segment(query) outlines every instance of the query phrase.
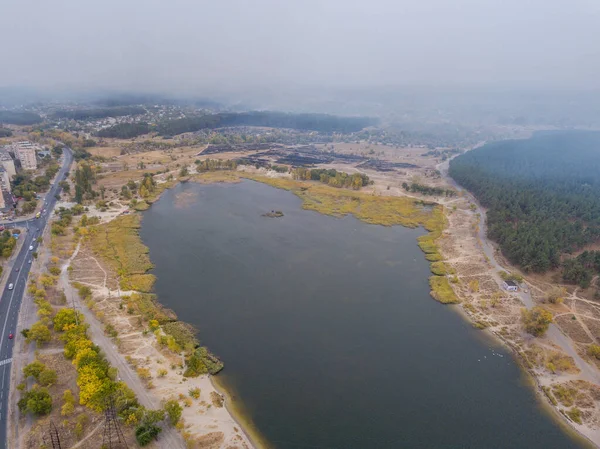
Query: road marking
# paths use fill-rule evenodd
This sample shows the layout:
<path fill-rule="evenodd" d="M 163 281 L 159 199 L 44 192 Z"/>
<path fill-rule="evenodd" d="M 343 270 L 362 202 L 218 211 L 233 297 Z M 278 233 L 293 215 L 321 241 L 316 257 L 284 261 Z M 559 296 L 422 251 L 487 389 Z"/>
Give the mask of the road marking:
<path fill-rule="evenodd" d="M 0 366 L 2 366 L 8 364 L 12 362 L 12 358 L 10 358 L 0 361 Z"/>

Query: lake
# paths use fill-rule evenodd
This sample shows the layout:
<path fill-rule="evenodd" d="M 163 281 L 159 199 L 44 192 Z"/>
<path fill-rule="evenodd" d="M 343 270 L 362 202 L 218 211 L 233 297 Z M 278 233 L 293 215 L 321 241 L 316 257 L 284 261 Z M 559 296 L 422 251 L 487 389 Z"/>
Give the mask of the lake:
<path fill-rule="evenodd" d="M 140 236 L 149 249 L 157 278 L 155 289 L 161 303 L 175 311 L 179 318 L 198 327 L 200 341 L 225 362 L 225 370 L 217 375 L 273 448 L 363 449 L 368 448 L 489 448 L 558 449 L 587 447 L 571 438 L 542 408 L 511 355 L 483 332 L 475 329 L 450 307 L 439 304 L 429 296 L 429 266 L 415 241 L 425 230 L 367 225 L 352 217 L 336 218 L 301 209 L 301 200 L 291 193 L 248 180 L 238 184 L 180 184 L 166 193 L 144 214 Z M 284 211 L 281 219 L 262 216 L 272 210 Z"/>

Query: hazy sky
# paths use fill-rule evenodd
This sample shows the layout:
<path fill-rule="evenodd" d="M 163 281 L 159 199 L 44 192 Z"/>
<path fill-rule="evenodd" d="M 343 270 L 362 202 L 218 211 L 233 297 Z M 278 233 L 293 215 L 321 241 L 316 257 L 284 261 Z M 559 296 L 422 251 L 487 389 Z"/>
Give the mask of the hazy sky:
<path fill-rule="evenodd" d="M 578 88 L 600 88 L 600 0 L 195 0 L 1 0 L 0 19 L 0 86 L 18 86 L 128 89 L 209 92 L 213 90 L 259 86 L 345 86 L 489 84 L 511 86 L 554 86 Z"/>

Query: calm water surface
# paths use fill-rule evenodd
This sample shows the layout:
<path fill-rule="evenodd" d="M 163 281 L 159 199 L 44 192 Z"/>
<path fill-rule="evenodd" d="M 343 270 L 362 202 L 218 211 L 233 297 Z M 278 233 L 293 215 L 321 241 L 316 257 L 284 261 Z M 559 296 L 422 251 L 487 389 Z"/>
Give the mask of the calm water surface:
<path fill-rule="evenodd" d="M 429 267 L 415 240 L 425 231 L 398 227 L 389 228 L 364 224 L 351 217 L 337 219 L 301 209 L 301 202 L 294 194 L 249 181 L 238 184 L 201 185 L 187 182 L 167 192 L 144 215 L 141 236 L 149 248 L 158 280 L 155 288 L 161 302 L 200 330 L 200 340 L 225 361 L 225 369 L 220 375 L 253 420 L 260 433 L 276 448 L 362 449 L 367 448 L 487 448 L 560 449 L 585 447 L 568 436 L 540 407 L 531 389 L 525 385 L 519 369 L 506 351 L 494 345 L 453 311 L 429 298 Z M 284 211 L 284 218 L 267 218 L 260 215 L 273 209 Z"/>

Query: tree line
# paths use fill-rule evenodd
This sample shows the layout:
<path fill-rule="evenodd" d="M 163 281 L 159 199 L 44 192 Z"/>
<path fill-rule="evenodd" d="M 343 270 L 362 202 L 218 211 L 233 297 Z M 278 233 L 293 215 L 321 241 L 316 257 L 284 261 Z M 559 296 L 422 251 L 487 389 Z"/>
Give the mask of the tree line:
<path fill-rule="evenodd" d="M 499 244 L 503 253 L 512 263 L 520 265 L 525 271 L 545 272 L 550 269 L 562 267 L 561 257 L 600 240 L 600 136 L 600 132 L 573 131 L 536 133 L 531 139 L 505 141 L 488 144 L 459 156 L 451 161 L 449 174 L 458 182 L 473 193 L 487 210 L 488 236 Z M 566 262 L 568 271 L 574 262 Z M 578 278 L 568 273 L 567 278 Z"/>
<path fill-rule="evenodd" d="M 402 186 L 406 191 L 424 194 L 425 195 L 432 195 L 441 196 L 452 197 L 456 195 L 456 191 L 450 189 L 446 189 L 438 187 L 434 187 L 412 182 L 414 183 L 409 184 L 403 181 Z"/>
<path fill-rule="evenodd" d="M 119 124 L 99 130 L 96 134 L 98 137 L 111 138 L 115 138 L 128 139 L 132 138 L 149 133 L 151 129 L 148 123 L 144 122 L 140 122 L 136 123 L 125 123 Z"/>
<path fill-rule="evenodd" d="M 80 163 L 76 170 L 74 178 L 75 190 L 74 198 L 76 203 L 81 204 L 86 199 L 92 199 L 96 197 L 98 193 L 93 190 L 93 185 L 96 181 L 95 173 L 89 164 L 85 163 Z"/>
<path fill-rule="evenodd" d="M 203 160 L 196 160 L 195 162 L 197 171 L 200 172 L 212 171 L 221 170 L 235 170 L 237 167 L 237 161 L 233 160 L 207 159 Z"/>
<path fill-rule="evenodd" d="M 319 181 L 330 186 L 340 188 L 350 188 L 357 190 L 371 183 L 370 179 L 367 175 L 360 173 L 349 174 L 332 169 L 310 169 L 302 167 L 297 168 L 292 170 L 292 175 L 293 179 Z"/>

